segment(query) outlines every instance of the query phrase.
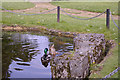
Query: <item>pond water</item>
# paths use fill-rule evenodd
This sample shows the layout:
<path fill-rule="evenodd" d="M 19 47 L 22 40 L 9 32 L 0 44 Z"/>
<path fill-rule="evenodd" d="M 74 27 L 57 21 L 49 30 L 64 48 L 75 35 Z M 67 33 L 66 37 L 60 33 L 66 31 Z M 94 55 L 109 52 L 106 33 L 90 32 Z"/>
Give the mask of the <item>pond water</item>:
<path fill-rule="evenodd" d="M 38 35 L 29 33 L 13 33 L 3 32 L 2 47 L 2 77 L 5 78 L 52 78 L 51 67 L 49 62 L 47 67 L 45 67 L 41 62 L 41 58 L 44 54 L 44 49 L 50 47 L 50 45 L 54 44 L 55 46 L 56 51 L 60 53 L 59 55 L 55 55 L 57 56 L 61 55 L 66 52 L 74 50 L 73 49 L 73 40 L 71 38 L 67 38 L 47 35 L 41 34 Z"/>

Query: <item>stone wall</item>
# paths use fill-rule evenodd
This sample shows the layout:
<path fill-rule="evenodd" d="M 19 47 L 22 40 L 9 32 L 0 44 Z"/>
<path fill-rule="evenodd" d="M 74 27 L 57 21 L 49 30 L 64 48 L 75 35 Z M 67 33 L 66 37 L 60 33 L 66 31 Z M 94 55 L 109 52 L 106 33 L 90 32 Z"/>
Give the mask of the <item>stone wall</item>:
<path fill-rule="evenodd" d="M 89 74 L 89 70 L 88 57 L 86 56 L 82 56 L 74 55 L 71 57 L 69 56 L 73 53 L 69 54 L 71 53 L 66 53 L 63 55 L 58 57 L 58 56 L 53 59 L 53 61 L 51 61 L 51 67 L 52 77 L 55 78 L 84 78 L 88 76 Z"/>
<path fill-rule="evenodd" d="M 76 32 L 65 32 L 58 30 L 53 29 L 49 29 L 45 27 L 41 26 L 29 27 L 21 26 L 16 24 L 14 25 L 9 26 L 5 25 L 2 25 L 2 31 L 19 31 L 19 32 L 23 31 L 23 32 L 27 31 L 31 32 L 31 31 L 35 32 L 39 32 L 50 35 L 54 35 L 58 36 L 69 37 L 70 39 L 70 37 L 73 38 L 75 38 L 73 37 L 80 33 Z"/>
<path fill-rule="evenodd" d="M 74 38 L 75 50 L 75 54 L 88 55 L 90 63 L 98 63 L 104 58 L 105 54 L 104 55 L 105 50 L 106 40 L 105 42 L 104 35 L 102 34 L 79 34 L 78 36 Z"/>
<path fill-rule="evenodd" d="M 75 49 L 75 51 L 71 53 L 72 52 L 68 52 L 61 56 L 58 56 L 54 58 L 51 62 L 51 67 L 52 77 L 55 78 L 87 78 L 89 76 L 90 72 L 89 67 L 90 69 L 90 64 L 94 63 L 98 63 L 104 58 L 105 54 L 104 54 L 106 42 L 105 43 L 104 35 L 102 34 L 81 34 L 77 35 L 74 39 Z"/>

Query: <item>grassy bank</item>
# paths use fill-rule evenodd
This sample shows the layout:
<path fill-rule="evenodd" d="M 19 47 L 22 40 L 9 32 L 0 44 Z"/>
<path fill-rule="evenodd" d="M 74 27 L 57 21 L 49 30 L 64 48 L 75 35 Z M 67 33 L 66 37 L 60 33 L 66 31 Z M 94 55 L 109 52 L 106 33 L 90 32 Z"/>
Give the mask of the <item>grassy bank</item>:
<path fill-rule="evenodd" d="M 44 26 L 50 29 L 55 29 L 67 32 L 71 32 L 88 33 L 97 33 L 104 34 L 107 41 L 108 40 L 110 39 L 115 40 L 116 44 L 117 43 L 118 33 L 117 35 L 118 31 L 118 30 L 116 26 L 115 26 L 111 20 L 110 25 L 110 30 L 106 29 L 105 22 L 107 20 L 100 18 L 98 18 L 90 20 L 78 20 L 65 15 L 61 15 L 60 22 L 61 23 L 57 23 L 56 14 L 45 14 L 30 16 L 18 15 L 6 12 L 3 12 L 2 19 L 2 23 L 5 24 L 10 25 L 14 24 L 14 25 L 16 24 L 29 27 Z M 118 67 L 118 56 L 117 58 L 118 54 L 118 47 L 116 46 L 115 48 L 111 50 L 112 53 L 110 57 L 106 59 L 106 61 L 102 64 L 104 65 L 103 69 L 99 72 L 100 74 L 101 75 L 97 74 L 93 74 L 89 77 L 91 78 L 95 78 L 93 77 L 98 78 L 103 77 L 105 76 L 114 70 L 117 65 Z M 111 76 L 113 77 L 117 77 L 117 74 L 113 75 L 115 76 Z M 78 17 L 81 18 L 86 18 L 84 17 Z M 114 21 L 117 23 L 117 20 Z"/>
<path fill-rule="evenodd" d="M 57 23 L 56 14 L 45 14 L 30 16 L 18 15 L 10 13 L 4 12 L 3 11 L 2 19 L 2 23 L 5 24 L 11 25 L 12 24 L 17 24 L 25 26 L 40 26 L 38 25 L 44 26 L 48 28 L 56 29 L 61 30 L 66 32 L 68 31 L 73 32 L 88 33 L 100 33 L 105 34 L 107 40 L 108 39 L 116 39 L 117 37 L 117 33 L 118 31 L 116 26 L 115 26 L 111 20 L 110 24 L 111 22 L 110 26 L 110 30 L 107 29 L 105 25 L 106 25 L 105 22 L 107 20 L 99 18 L 98 18 L 90 20 L 78 20 L 65 15 L 61 15 L 61 19 L 60 23 Z M 86 18 L 84 17 L 78 17 L 81 18 Z M 117 24 L 117 20 L 115 20 L 116 22 Z"/>
<path fill-rule="evenodd" d="M 82 10 L 94 12 L 98 12 L 102 13 L 103 12 L 107 9 L 109 8 L 111 10 L 112 14 L 117 15 L 118 13 L 118 2 L 52 2 L 50 3 L 57 6 L 61 6 L 63 8 L 69 8 L 73 9 Z"/>
<path fill-rule="evenodd" d="M 119 2 L 119 0 L 91 0 L 93 1 L 89 0 L 51 0 L 54 1 L 62 2 L 60 1 L 64 2 L 62 1 L 67 2 L 65 1 L 70 2 Z"/>
<path fill-rule="evenodd" d="M 118 46 L 116 45 L 113 49 L 112 48 L 108 54 L 108 56 L 106 56 L 104 62 L 99 64 L 98 65 L 102 66 L 102 70 L 100 71 L 95 72 L 89 76 L 91 77 L 89 78 L 102 78 L 109 74 L 113 71 L 118 67 Z M 109 78 L 118 78 L 118 72 L 116 73 Z"/>
<path fill-rule="evenodd" d="M 3 2 L 2 5 L 2 7 L 8 10 L 20 10 L 34 7 L 35 5 L 33 3 L 27 2 Z"/>

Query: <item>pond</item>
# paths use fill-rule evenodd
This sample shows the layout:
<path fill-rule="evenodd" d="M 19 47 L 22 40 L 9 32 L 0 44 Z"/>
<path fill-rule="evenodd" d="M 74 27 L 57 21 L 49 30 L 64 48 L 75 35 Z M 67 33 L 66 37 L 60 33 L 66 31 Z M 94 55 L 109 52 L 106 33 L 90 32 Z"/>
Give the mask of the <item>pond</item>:
<path fill-rule="evenodd" d="M 2 77 L 5 78 L 52 78 L 51 67 L 49 62 L 46 68 L 41 62 L 41 58 L 44 54 L 44 50 L 45 48 L 49 48 L 52 44 L 54 44 L 56 51 L 60 53 L 59 55 L 55 55 L 57 56 L 61 55 L 66 52 L 72 51 L 73 49 L 73 40 L 71 38 L 59 37 L 50 35 L 46 35 L 39 33 L 40 34 L 26 33 L 19 33 L 3 32 L 2 47 Z"/>

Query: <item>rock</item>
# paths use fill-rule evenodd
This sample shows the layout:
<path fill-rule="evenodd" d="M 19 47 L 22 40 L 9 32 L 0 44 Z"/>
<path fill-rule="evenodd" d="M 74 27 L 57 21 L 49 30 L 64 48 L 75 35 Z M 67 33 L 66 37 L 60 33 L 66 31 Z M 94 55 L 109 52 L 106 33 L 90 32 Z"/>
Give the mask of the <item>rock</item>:
<path fill-rule="evenodd" d="M 75 60 L 70 60 L 70 64 L 69 62 L 70 66 L 71 77 L 75 78 L 79 77 L 77 78 L 84 78 L 87 77 L 85 76 L 89 74 L 84 74 L 84 73 L 87 69 L 87 72 L 89 67 L 88 61 L 88 57 L 87 56 L 83 58 L 81 59 L 83 60 L 78 59 L 78 58 Z"/>
<path fill-rule="evenodd" d="M 90 64 L 94 63 L 92 62 L 98 63 L 104 58 L 105 54 L 104 54 L 106 43 L 104 37 L 104 35 L 102 34 L 79 34 L 74 38 L 75 50 L 73 55 L 71 58 L 72 53 L 68 52 L 60 56 L 55 57 L 51 62 L 51 66 L 52 76 L 54 78 L 87 78 L 89 76 L 90 72 Z"/>
<path fill-rule="evenodd" d="M 88 55 L 88 56 L 90 59 L 89 60 L 92 65 L 93 62 L 98 63 L 104 58 L 105 54 L 104 53 L 106 42 L 104 38 L 104 35 L 102 34 L 97 34 L 93 33 L 95 34 L 80 34 L 76 37 L 74 38 L 75 50 L 75 54 Z"/>
<path fill-rule="evenodd" d="M 88 77 L 89 71 L 88 57 L 86 56 L 82 56 L 76 55 L 70 58 L 69 55 L 71 55 L 71 53 L 68 53 L 68 52 L 63 55 L 65 56 L 58 56 L 54 58 L 51 64 L 52 74 L 53 76 L 51 77 L 56 78 L 78 78 L 76 77 L 81 78 L 85 78 L 87 75 Z"/>

